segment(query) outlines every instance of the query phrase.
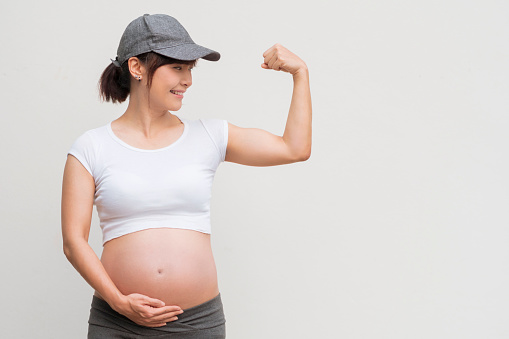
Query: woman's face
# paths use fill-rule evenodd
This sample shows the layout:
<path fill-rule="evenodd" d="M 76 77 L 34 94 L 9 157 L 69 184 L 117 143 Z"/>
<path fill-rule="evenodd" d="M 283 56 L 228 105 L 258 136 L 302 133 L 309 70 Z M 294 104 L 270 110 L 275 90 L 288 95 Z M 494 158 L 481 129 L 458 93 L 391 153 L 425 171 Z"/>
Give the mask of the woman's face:
<path fill-rule="evenodd" d="M 192 66 L 185 64 L 167 64 L 158 68 L 154 73 L 150 90 L 150 107 L 153 109 L 160 109 L 166 111 L 176 111 L 180 109 L 182 105 L 182 101 L 186 90 L 192 85 Z"/>

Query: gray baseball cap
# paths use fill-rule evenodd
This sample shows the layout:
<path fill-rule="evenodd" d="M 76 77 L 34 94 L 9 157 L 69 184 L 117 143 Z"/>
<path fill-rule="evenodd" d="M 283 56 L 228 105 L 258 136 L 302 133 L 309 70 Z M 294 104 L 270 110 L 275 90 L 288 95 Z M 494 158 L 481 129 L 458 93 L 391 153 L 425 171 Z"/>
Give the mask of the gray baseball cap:
<path fill-rule="evenodd" d="M 122 36 L 118 47 L 116 60 L 112 60 L 115 65 L 119 67 L 127 60 L 131 57 L 151 51 L 171 58 L 182 60 L 193 60 L 201 58 L 211 61 L 218 61 L 221 55 L 215 51 L 196 44 L 182 25 L 174 18 L 168 15 L 162 14 L 144 14 L 131 22 L 126 28 Z"/>

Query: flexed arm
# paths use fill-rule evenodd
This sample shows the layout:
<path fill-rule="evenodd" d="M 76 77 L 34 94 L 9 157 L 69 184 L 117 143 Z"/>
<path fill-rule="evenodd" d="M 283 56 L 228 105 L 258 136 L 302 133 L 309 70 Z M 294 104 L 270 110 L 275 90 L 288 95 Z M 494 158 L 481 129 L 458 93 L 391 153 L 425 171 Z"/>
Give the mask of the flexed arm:
<path fill-rule="evenodd" d="M 229 123 L 228 134 L 228 142 L 225 161 L 254 166 L 271 166 L 292 163 L 309 159 L 311 152 L 312 126 L 312 109 L 309 79 L 309 72 L 305 62 L 280 44 L 276 44 L 263 53 L 264 61 L 261 68 L 287 72 L 292 74 L 294 83 L 291 103 L 285 129 L 283 136 L 278 136 L 264 130 L 256 128 L 243 128 Z"/>

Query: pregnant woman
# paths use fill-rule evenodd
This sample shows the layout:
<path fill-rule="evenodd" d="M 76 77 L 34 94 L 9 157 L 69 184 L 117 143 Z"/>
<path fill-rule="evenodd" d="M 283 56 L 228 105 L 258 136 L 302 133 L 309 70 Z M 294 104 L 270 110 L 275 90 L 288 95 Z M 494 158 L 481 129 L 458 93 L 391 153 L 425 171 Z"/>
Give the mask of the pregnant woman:
<path fill-rule="evenodd" d="M 128 100 L 128 107 L 120 117 L 102 126 L 86 131 L 75 140 L 68 153 L 63 176 L 62 199 L 62 229 L 64 253 L 73 266 L 94 289 L 89 319 L 88 338 L 225 338 L 225 320 L 211 246 L 210 203 L 212 182 L 217 168 L 221 162 L 227 161 L 250 166 L 272 166 L 308 160 L 311 150 L 311 102 L 308 70 L 304 61 L 277 43 L 263 54 L 262 68 L 291 73 L 294 82 L 293 93 L 284 134 L 279 136 L 258 128 L 243 128 L 220 119 L 207 118 L 190 120 L 171 113 L 180 110 L 186 92 L 192 84 L 192 70 L 198 59 L 219 61 L 220 53 L 194 43 L 186 30 L 174 17 L 161 14 L 151 15 L 145 14 L 128 24 L 120 41 L 116 58 L 104 71 L 100 80 L 100 95 L 107 101 L 115 103 Z M 103 236 L 103 252 L 100 260 L 88 243 L 93 206 L 97 208 Z"/>

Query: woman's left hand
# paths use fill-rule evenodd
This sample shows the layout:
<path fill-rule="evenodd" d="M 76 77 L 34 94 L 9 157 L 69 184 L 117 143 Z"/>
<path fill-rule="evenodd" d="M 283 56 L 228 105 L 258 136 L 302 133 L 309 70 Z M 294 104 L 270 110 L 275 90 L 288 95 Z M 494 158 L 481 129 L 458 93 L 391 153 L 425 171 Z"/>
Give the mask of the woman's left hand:
<path fill-rule="evenodd" d="M 263 53 L 264 61 L 261 65 L 262 68 L 267 69 L 272 69 L 277 71 L 281 71 L 287 72 L 293 75 L 297 74 L 297 73 L 307 69 L 306 63 L 296 55 L 290 51 L 280 44 L 276 42 L 276 44 Z"/>

